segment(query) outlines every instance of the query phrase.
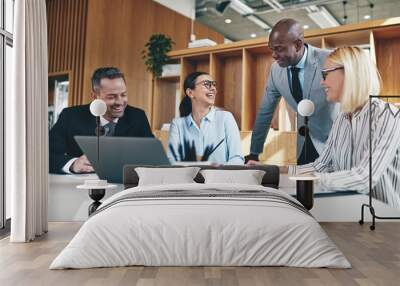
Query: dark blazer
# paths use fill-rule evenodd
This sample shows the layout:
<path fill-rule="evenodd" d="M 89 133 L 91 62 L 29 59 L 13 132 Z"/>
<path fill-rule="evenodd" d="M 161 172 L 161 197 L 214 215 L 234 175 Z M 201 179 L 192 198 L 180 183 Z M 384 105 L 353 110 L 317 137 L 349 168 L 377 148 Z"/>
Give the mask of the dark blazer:
<path fill-rule="evenodd" d="M 83 154 L 77 143 L 73 137 L 77 135 L 95 136 L 96 118 L 90 112 L 89 105 L 83 105 L 66 108 L 62 111 L 56 123 L 51 130 L 49 136 L 49 167 L 50 173 L 56 173 L 60 174 L 64 173 L 62 170 L 63 166 L 72 158 L 79 157 Z M 128 105 L 125 110 L 123 117 L 119 118 L 118 123 L 116 124 L 114 136 L 125 137 L 153 137 L 150 126 L 144 111 L 140 109 L 132 107 Z"/>

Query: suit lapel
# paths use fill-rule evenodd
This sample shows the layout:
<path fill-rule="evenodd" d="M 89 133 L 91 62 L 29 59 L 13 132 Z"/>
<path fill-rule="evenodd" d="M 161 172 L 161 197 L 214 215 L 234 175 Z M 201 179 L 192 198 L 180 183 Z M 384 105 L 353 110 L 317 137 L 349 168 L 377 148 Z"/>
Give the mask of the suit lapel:
<path fill-rule="evenodd" d="M 89 121 L 88 127 L 89 125 L 89 133 L 92 135 L 96 135 L 96 117 L 92 115 L 89 120 L 88 123 Z"/>
<path fill-rule="evenodd" d="M 130 127 L 128 120 L 126 115 L 124 113 L 124 116 L 119 119 L 115 128 L 115 131 L 114 136 L 125 136 L 127 135 L 127 131 Z M 125 111 L 126 113 L 126 110 Z"/>
<path fill-rule="evenodd" d="M 310 98 L 310 93 L 313 82 L 315 78 L 315 74 L 317 70 L 317 64 L 314 56 L 314 52 L 311 46 L 308 46 L 308 54 L 306 60 L 304 74 L 304 75 L 303 98 L 308 99 Z"/>
<path fill-rule="evenodd" d="M 83 133 L 82 135 L 87 135 L 91 136 L 95 135 L 96 123 L 96 117 L 91 114 L 90 109 L 90 105 L 87 105 L 85 112 L 81 115 L 83 116 L 81 119 L 80 127 Z M 85 122 L 84 124 L 82 123 Z"/>

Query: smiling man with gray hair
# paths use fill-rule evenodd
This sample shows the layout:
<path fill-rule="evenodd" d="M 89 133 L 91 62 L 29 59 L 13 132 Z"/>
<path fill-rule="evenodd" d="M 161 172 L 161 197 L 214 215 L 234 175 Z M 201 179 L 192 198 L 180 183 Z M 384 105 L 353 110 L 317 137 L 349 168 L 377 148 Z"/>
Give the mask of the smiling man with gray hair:
<path fill-rule="evenodd" d="M 101 67 L 94 71 L 92 78 L 92 90 L 91 95 L 92 99 L 99 98 L 106 102 L 107 108 L 106 114 L 100 117 L 100 121 L 105 130 L 105 136 L 112 136 L 135 137 L 153 137 L 148 120 L 143 110 L 128 105 L 128 94 L 124 75 L 118 68 L 112 67 Z M 96 118 L 90 113 L 89 104 L 83 105 L 66 108 L 62 111 L 56 123 L 50 132 L 49 141 L 49 165 L 50 173 L 85 173 L 94 172 L 93 168 L 87 158 L 82 152 L 74 138 L 77 135 L 95 135 L 96 123 Z"/>

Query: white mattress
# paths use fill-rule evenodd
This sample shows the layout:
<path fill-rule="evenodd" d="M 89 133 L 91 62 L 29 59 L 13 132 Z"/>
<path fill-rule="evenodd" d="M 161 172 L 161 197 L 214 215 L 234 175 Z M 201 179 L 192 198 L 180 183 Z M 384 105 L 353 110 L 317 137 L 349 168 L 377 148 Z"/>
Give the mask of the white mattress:
<path fill-rule="evenodd" d="M 68 245 L 51 264 L 50 269 L 104 267 L 136 265 L 156 266 L 280 266 L 350 268 L 350 264 L 313 217 L 309 213 L 279 199 L 265 199 L 251 196 L 203 197 L 182 196 L 155 198 L 137 198 L 117 201 L 123 197 L 137 196 L 140 192 L 178 190 L 204 193 L 211 189 L 215 192 L 234 191 L 262 191 L 269 195 L 299 204 L 295 199 L 279 190 L 258 186 L 223 184 L 183 184 L 146 187 L 138 187 L 126 190 L 111 197 L 103 203 L 98 213 L 88 219 Z"/>

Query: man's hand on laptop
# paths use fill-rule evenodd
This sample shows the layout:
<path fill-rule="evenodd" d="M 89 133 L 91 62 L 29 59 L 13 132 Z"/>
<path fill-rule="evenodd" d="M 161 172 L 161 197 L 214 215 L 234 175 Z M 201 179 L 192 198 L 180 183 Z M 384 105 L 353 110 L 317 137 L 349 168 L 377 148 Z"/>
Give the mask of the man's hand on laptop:
<path fill-rule="evenodd" d="M 259 161 L 258 155 L 252 154 L 248 154 L 250 155 L 245 156 L 245 164 L 249 166 L 257 165 L 261 165 L 261 163 Z"/>
<path fill-rule="evenodd" d="M 76 160 L 74 162 L 71 166 L 70 169 L 73 173 L 89 173 L 94 172 L 94 170 L 91 164 L 87 158 L 86 155 L 82 155 Z"/>

